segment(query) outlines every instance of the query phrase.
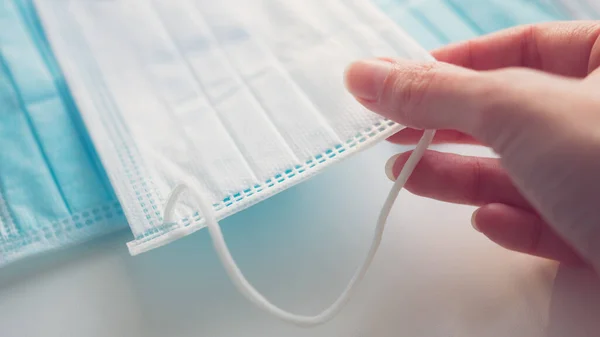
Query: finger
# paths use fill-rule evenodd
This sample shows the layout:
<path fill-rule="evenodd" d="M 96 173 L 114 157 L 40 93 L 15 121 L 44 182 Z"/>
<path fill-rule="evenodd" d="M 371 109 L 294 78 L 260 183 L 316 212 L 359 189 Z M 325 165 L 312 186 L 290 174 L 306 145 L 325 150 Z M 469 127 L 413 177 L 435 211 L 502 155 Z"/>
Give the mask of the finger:
<path fill-rule="evenodd" d="M 475 97 L 481 96 L 483 86 L 470 85 L 475 81 L 482 82 L 480 75 L 473 71 L 441 63 L 418 63 L 410 61 L 398 60 L 391 62 L 387 60 L 376 59 L 356 62 L 352 64 L 347 68 L 345 76 L 347 89 L 356 97 L 359 102 L 369 109 L 404 125 L 418 129 L 452 129 L 462 131 L 473 117 L 471 112 L 477 110 Z"/>
<path fill-rule="evenodd" d="M 433 52 L 433 56 L 438 60 L 477 70 L 487 70 L 511 67 L 526 67 L 541 70 L 559 75 L 577 77 L 584 77 L 590 72 L 597 67 L 600 60 L 600 22 L 595 21 L 585 22 L 571 22 L 549 23 L 516 27 L 468 41 L 447 46 Z"/>
<path fill-rule="evenodd" d="M 577 255 L 573 249 L 569 246 L 556 234 L 552 230 L 537 214 L 504 204 L 488 204 L 478 209 L 473 215 L 473 226 L 494 242 L 507 249 L 527 254 L 541 257 L 571 264 L 581 264 L 583 260 Z"/>
<path fill-rule="evenodd" d="M 476 145 L 480 143 L 472 137 L 464 133 L 452 130 L 438 130 L 433 140 L 433 144 L 444 144 L 448 143 L 461 144 L 472 144 Z M 410 128 L 406 128 L 389 137 L 387 140 L 393 143 L 400 144 L 416 144 L 422 136 L 424 131 Z"/>
<path fill-rule="evenodd" d="M 547 133 L 545 126 L 559 121 L 547 112 L 565 104 L 564 96 L 580 81 L 568 80 L 536 71 L 514 68 L 483 73 L 439 62 L 428 62 L 424 63 L 400 60 L 393 62 L 377 59 L 356 62 L 349 66 L 346 72 L 346 84 L 349 91 L 356 97 L 359 102 L 372 111 L 406 126 L 417 129 L 449 129 L 468 134 L 502 154 L 501 150 L 508 145 L 518 145 L 535 133 L 529 132 L 536 128 Z M 558 121 L 549 121 L 551 117 Z M 544 96 L 544 100 L 536 99 Z"/>
<path fill-rule="evenodd" d="M 600 37 L 598 37 L 595 42 L 590 53 L 589 66 L 588 72 L 591 73 L 598 70 L 600 67 Z"/>
<path fill-rule="evenodd" d="M 464 156 L 433 151 L 427 151 L 416 167 L 406 184 L 406 189 L 417 195 L 447 202 L 472 205 L 483 205 L 491 203 L 504 203 L 525 208 L 529 207 L 529 203 L 523 198 L 499 163 L 497 159 Z M 386 167 L 386 174 L 394 180 L 399 174 L 411 153 L 407 152 L 391 158 Z"/>
<path fill-rule="evenodd" d="M 590 60 L 589 68 L 590 74 L 587 79 L 595 85 L 600 85 L 600 38 L 595 44 L 592 50 Z"/>

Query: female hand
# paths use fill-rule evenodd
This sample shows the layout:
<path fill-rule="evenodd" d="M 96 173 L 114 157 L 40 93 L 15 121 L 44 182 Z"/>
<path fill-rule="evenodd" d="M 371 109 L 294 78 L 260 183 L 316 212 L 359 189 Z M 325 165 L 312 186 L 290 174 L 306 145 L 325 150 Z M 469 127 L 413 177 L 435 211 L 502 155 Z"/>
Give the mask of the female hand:
<path fill-rule="evenodd" d="M 439 62 L 421 63 L 403 60 L 385 59 L 359 61 L 349 66 L 346 75 L 347 89 L 367 108 L 408 127 L 392 137 L 391 141 L 403 144 L 417 143 L 424 129 L 439 129 L 434 141 L 489 145 L 501 159 L 471 157 L 428 151 L 415 170 L 405 187 L 415 194 L 449 202 L 479 206 L 472 218 L 473 225 L 490 239 L 508 249 L 566 262 L 589 262 L 600 272 L 600 68 L 600 22 L 583 22 L 579 21 L 520 27 L 443 48 L 432 53 Z M 409 153 L 393 157 L 387 166 L 394 177 L 398 175 Z"/>

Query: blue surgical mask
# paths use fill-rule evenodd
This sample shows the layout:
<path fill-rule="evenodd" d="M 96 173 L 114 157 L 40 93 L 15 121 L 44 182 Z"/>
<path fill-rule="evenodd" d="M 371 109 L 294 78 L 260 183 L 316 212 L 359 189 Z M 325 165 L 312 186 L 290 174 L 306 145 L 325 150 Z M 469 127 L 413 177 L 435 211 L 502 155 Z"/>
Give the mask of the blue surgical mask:
<path fill-rule="evenodd" d="M 427 49 L 432 50 L 447 44 L 466 40 L 478 36 L 519 25 L 545 22 L 568 18 L 568 12 L 551 6 L 543 0 L 538 1 L 522 0 L 426 0 L 419 1 L 384 0 L 372 0 L 400 26 L 404 29 Z"/>
<path fill-rule="evenodd" d="M 600 3 L 596 0 L 538 0 L 537 2 L 541 5 L 564 17 L 569 19 L 588 20 L 596 20 L 600 18 Z"/>
<path fill-rule="evenodd" d="M 0 5 L 0 266 L 31 255 L 69 246 L 123 228 L 127 225 L 119 204 L 101 166 L 57 65 L 44 38 L 31 5 L 28 1 L 1 0 Z"/>

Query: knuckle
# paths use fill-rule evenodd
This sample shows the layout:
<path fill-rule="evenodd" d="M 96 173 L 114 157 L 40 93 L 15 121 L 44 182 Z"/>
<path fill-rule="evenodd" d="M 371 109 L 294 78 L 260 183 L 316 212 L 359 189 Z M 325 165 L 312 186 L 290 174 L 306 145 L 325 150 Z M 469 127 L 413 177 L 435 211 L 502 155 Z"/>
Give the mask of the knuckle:
<path fill-rule="evenodd" d="M 581 68 L 577 71 L 577 75 L 583 77 L 589 74 L 598 66 L 597 48 L 600 48 L 600 22 L 591 22 L 584 24 L 578 24 L 566 25 L 561 33 L 569 43 L 574 45 L 583 40 L 589 47 L 589 52 L 585 56 L 587 59 L 587 63 L 582 60 L 581 64 Z"/>
<path fill-rule="evenodd" d="M 578 192 L 585 191 L 585 187 L 580 184 L 576 187 L 572 187 L 568 197 L 563 198 L 562 200 L 570 199 L 567 201 L 562 201 L 560 205 L 552 207 L 553 222 L 558 230 L 564 235 L 579 252 L 582 256 L 588 259 L 600 263 L 600 227 L 598 223 L 600 216 L 600 212 L 595 204 L 577 197 Z M 596 190 L 598 186 L 591 186 L 588 190 Z M 585 195 L 591 194 L 584 192 Z M 587 182 L 586 185 L 592 185 Z M 578 171 L 577 174 L 582 174 Z"/>
<path fill-rule="evenodd" d="M 510 102 L 511 88 L 503 81 L 493 77 L 488 77 L 478 81 L 478 84 L 470 89 L 472 91 L 471 96 L 480 98 L 473 100 L 475 105 L 472 109 L 472 131 L 477 137 L 481 133 L 488 134 L 491 130 L 498 129 L 489 126 L 499 125 L 499 119 L 502 118 L 502 112 L 507 103 Z"/>
<path fill-rule="evenodd" d="M 585 24 L 574 24 L 566 27 L 564 33 L 569 41 L 574 43 L 581 40 L 583 36 L 591 47 L 596 40 L 600 34 L 600 22 L 594 22 L 596 21 Z"/>
<path fill-rule="evenodd" d="M 400 67 L 395 69 L 394 76 L 389 76 L 382 99 L 388 102 L 392 102 L 392 108 L 401 120 L 413 120 L 418 113 L 419 110 L 426 98 L 434 82 L 439 81 L 438 70 L 439 66 L 433 62 L 410 67 Z"/>
<path fill-rule="evenodd" d="M 473 109 L 479 113 L 474 114 L 473 133 L 497 151 L 505 149 L 508 145 L 513 144 L 522 137 L 524 132 L 541 123 L 548 124 L 552 114 L 548 113 L 552 108 L 552 102 L 556 102 L 559 96 L 565 93 L 565 85 L 557 85 L 551 77 L 543 75 L 535 70 L 525 70 L 517 68 L 507 68 L 492 74 L 478 83 L 476 95 L 483 98 L 476 101 L 478 105 Z M 548 97 L 544 100 L 535 99 L 539 97 Z"/>
<path fill-rule="evenodd" d="M 588 37 L 594 41 L 595 41 L 600 33 L 600 22 L 592 22 L 587 24 L 574 25 L 569 35 L 571 41 L 575 41 L 579 39 L 582 35 Z"/>
<path fill-rule="evenodd" d="M 536 219 L 532 224 L 531 231 L 528 240 L 528 245 L 525 249 L 525 253 L 534 255 L 538 252 L 542 236 L 543 230 L 543 224 L 541 219 Z"/>
<path fill-rule="evenodd" d="M 411 83 L 404 92 L 404 101 L 407 107 L 413 109 L 421 105 L 431 86 L 438 76 L 436 76 L 437 65 L 429 63 L 420 66 L 408 74 L 408 81 Z"/>
<path fill-rule="evenodd" d="M 594 40 L 591 48 L 590 55 L 588 63 L 588 74 L 590 74 L 599 68 L 600 68 L 600 22 L 593 24 L 592 33 Z"/>
<path fill-rule="evenodd" d="M 482 199 L 483 191 L 482 175 L 483 173 L 482 168 L 482 164 L 479 158 L 475 158 L 474 162 L 472 166 L 472 182 L 470 187 L 468 190 L 469 195 L 467 197 L 468 200 L 474 201 L 478 201 Z"/>
<path fill-rule="evenodd" d="M 523 27 L 522 33 L 521 46 L 521 66 L 528 68 L 534 68 L 543 69 L 543 62 L 541 54 L 539 50 L 538 43 L 538 38 L 542 29 L 539 25 L 531 24 Z"/>

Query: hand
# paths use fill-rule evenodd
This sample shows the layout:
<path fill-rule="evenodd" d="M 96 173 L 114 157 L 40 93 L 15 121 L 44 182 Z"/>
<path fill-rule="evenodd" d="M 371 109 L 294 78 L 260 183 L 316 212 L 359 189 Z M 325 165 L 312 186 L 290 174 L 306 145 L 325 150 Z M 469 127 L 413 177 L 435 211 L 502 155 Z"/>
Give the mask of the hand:
<path fill-rule="evenodd" d="M 383 59 L 360 61 L 350 65 L 346 73 L 346 83 L 349 91 L 367 108 L 409 127 L 390 138 L 392 142 L 404 144 L 416 143 L 424 129 L 438 129 L 434 143 L 469 143 L 490 146 L 501 159 L 471 157 L 428 151 L 415 170 L 405 187 L 415 194 L 449 202 L 479 206 L 472 218 L 473 226 L 498 244 L 509 249 L 564 262 L 589 262 L 600 272 L 600 68 L 600 22 L 583 22 L 579 21 L 520 27 L 443 48 L 432 53 L 439 62 L 422 63 L 403 60 Z M 390 172 L 396 177 L 410 154 L 405 153 L 391 159 Z"/>

